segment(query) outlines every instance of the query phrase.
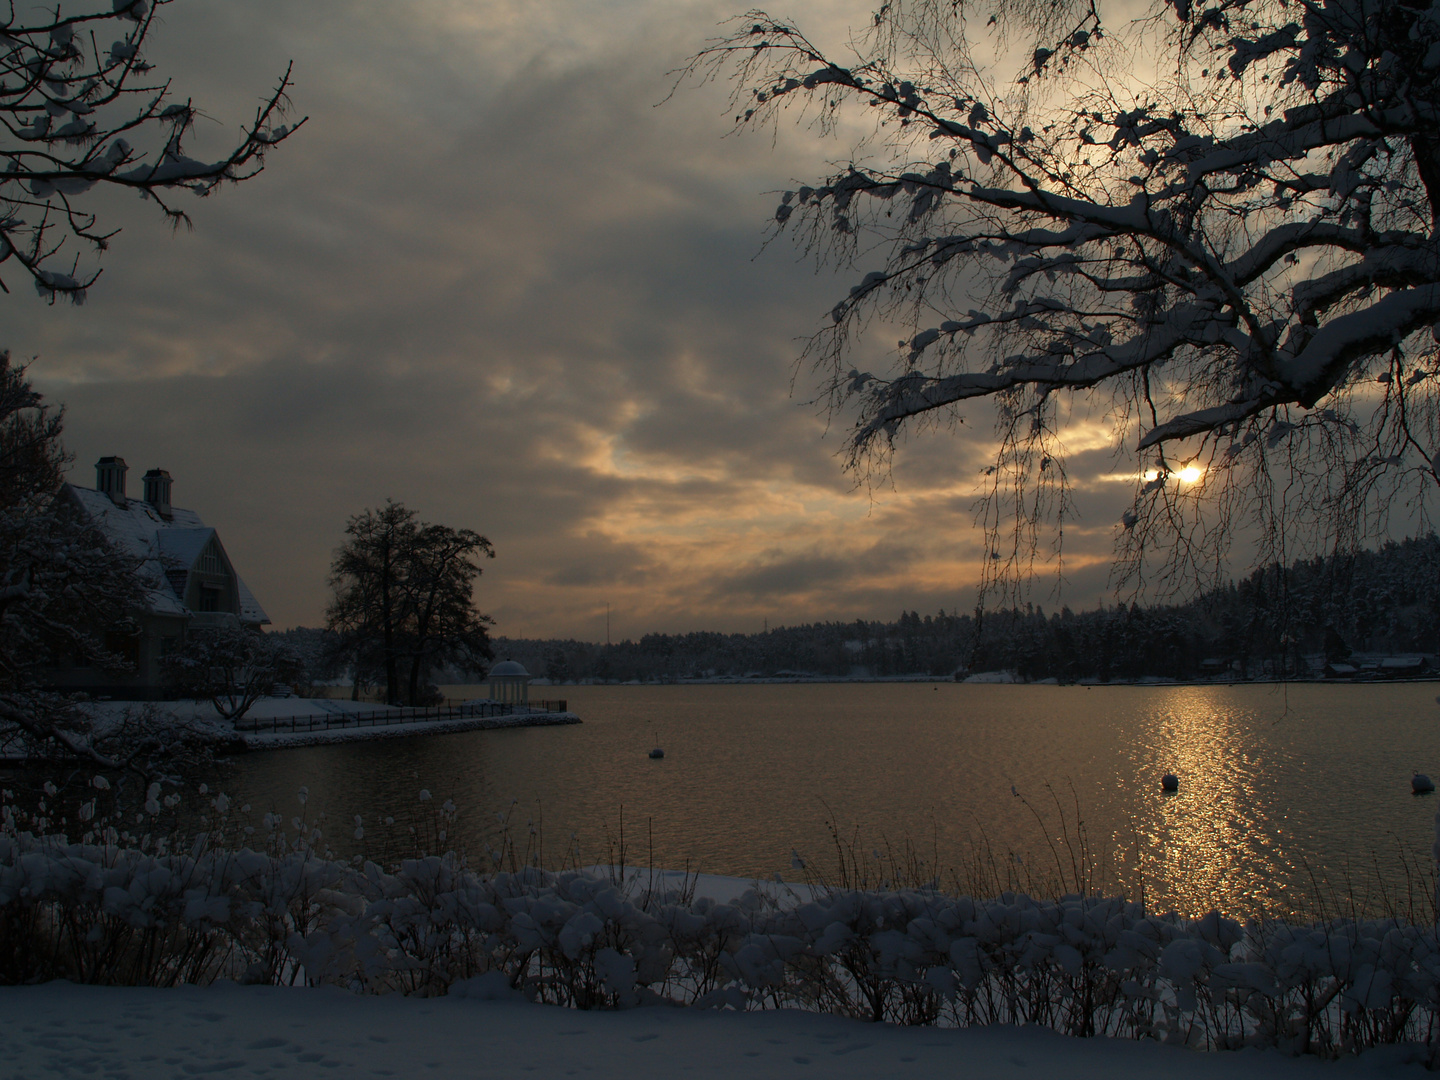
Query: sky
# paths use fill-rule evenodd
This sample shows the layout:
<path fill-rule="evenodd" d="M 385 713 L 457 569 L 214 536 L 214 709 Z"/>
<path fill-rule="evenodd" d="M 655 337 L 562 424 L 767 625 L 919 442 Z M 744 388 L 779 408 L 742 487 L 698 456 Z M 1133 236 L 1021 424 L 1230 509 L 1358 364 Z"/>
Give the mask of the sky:
<path fill-rule="evenodd" d="M 178 0 L 153 28 L 148 57 L 204 114 L 191 155 L 219 154 L 292 60 L 294 115 L 309 118 L 256 178 L 192 204 L 193 231 L 171 232 L 151 205 L 105 193 L 93 202 L 106 225 L 123 229 L 100 262 L 105 271 L 83 307 L 48 306 L 27 288 L 3 297 L 8 346 L 51 400 L 65 403 L 73 482 L 93 486 L 95 459 L 116 453 L 129 462 L 131 495 L 152 466 L 174 476 L 174 501 L 203 515 L 278 628 L 323 622 L 329 565 L 349 517 L 393 497 L 431 521 L 478 530 L 495 544 L 476 596 L 502 636 L 604 639 L 607 604 L 615 640 L 651 632 L 727 630 L 971 608 L 982 545 L 971 505 L 992 445 L 983 412 L 902 445 L 891 474 L 866 485 L 842 468 L 844 416 L 831 420 L 813 403 L 815 380 L 794 358 L 856 275 L 819 270 L 787 243 L 763 244 L 778 192 L 847 158 L 849 144 L 796 127 L 769 136 L 732 136 L 724 86 L 686 86 L 670 97 L 675 70 L 740 7 L 725 0 L 414 0 L 400 7 L 366 0 Z M 1066 528 L 1063 594 L 1051 566 L 1035 581 L 1035 602 L 1084 608 L 1104 598 L 1114 530 L 1132 487 L 1101 415 L 1074 426 L 1069 439 L 1080 517 Z M 806 0 L 785 11 L 816 40 L 837 49 L 869 17 L 869 0 Z"/>

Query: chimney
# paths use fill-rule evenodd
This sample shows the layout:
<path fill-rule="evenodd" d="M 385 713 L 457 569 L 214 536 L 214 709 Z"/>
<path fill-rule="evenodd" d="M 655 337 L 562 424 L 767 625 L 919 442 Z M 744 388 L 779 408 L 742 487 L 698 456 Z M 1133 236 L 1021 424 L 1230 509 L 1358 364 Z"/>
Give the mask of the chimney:
<path fill-rule="evenodd" d="M 109 456 L 100 458 L 96 465 L 97 476 L 96 490 L 108 495 L 118 506 L 126 506 L 126 475 L 128 467 L 123 459 L 117 456 Z"/>
<path fill-rule="evenodd" d="M 154 508 L 162 517 L 169 519 L 172 513 L 171 502 L 171 491 L 172 479 L 168 471 L 156 468 L 148 471 L 143 478 L 143 493 L 144 501 Z"/>

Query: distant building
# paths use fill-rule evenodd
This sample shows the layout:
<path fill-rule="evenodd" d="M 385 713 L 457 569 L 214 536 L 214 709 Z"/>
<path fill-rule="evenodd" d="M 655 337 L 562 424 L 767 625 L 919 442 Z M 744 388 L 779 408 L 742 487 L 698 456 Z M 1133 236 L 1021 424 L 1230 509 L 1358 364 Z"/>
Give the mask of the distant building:
<path fill-rule="evenodd" d="M 529 686 L 532 678 L 523 665 L 513 660 L 507 659 L 494 665 L 490 670 L 487 677 L 490 699 L 499 702 L 513 704 L 528 704 Z"/>
<path fill-rule="evenodd" d="M 1416 655 L 1408 656 L 1392 656 L 1383 658 L 1379 664 L 1379 671 L 1382 676 L 1389 678 L 1413 678 L 1427 673 L 1428 663 L 1424 656 Z"/>
<path fill-rule="evenodd" d="M 138 632 L 105 631 L 105 648 L 129 660 L 134 672 L 123 675 L 90 667 L 82 658 L 54 672 L 56 685 L 118 696 L 151 697 L 166 686 L 159 660 L 185 642 L 188 632 L 201 627 L 240 626 L 256 629 L 271 622 L 233 566 L 218 535 L 193 512 L 171 504 L 172 477 L 166 470 L 152 469 L 143 476 L 143 499 L 128 498 L 126 487 L 127 464 L 120 457 L 103 457 L 96 463 L 97 479 L 94 490 L 66 484 L 60 496 L 75 505 L 100 531 L 116 550 L 133 556 L 145 600 L 143 609 L 133 613 Z"/>
<path fill-rule="evenodd" d="M 1397 656 L 1353 655 L 1342 661 L 1329 662 L 1325 666 L 1325 676 L 1333 678 L 1351 678 L 1364 680 L 1387 679 L 1408 679 L 1432 676 L 1433 668 L 1429 657 L 1419 654 Z"/>

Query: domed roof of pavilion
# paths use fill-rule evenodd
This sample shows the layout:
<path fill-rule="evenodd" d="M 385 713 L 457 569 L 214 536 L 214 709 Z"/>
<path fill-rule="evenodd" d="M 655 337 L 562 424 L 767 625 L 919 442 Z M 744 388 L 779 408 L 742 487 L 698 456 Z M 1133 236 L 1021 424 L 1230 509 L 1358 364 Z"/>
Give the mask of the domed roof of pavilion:
<path fill-rule="evenodd" d="M 505 660 L 494 665 L 490 670 L 487 677 L 507 676 L 514 677 L 530 677 L 529 673 L 519 662 L 512 660 Z"/>

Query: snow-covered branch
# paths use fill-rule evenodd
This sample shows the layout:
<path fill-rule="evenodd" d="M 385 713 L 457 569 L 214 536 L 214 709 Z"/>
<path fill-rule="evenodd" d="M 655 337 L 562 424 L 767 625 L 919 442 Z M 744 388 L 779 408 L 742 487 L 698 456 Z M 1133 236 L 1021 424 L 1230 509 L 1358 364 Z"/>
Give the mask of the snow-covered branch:
<path fill-rule="evenodd" d="M 1055 458 L 1046 413 L 1058 392 L 1112 398 L 1123 452 L 1140 456 L 1135 504 L 1116 529 L 1121 547 L 1186 514 L 1166 481 L 1174 461 L 1211 460 L 1206 485 L 1222 505 L 1238 506 L 1224 491 L 1247 490 L 1260 520 L 1272 463 L 1303 475 L 1318 515 L 1364 503 L 1378 476 L 1427 477 L 1440 449 L 1440 138 L 1440 8 L 1366 0 L 1181 2 L 1132 26 L 1109 27 L 1098 4 L 1061 17 L 1042 5 L 915 3 L 882 7 L 852 63 L 836 63 L 796 29 L 753 10 L 737 21 L 737 31 L 695 56 L 689 75 L 731 78 L 736 126 L 768 125 L 797 104 L 827 132 L 839 131 L 843 109 L 858 107 L 875 119 L 875 135 L 843 170 L 783 195 L 773 226 L 823 257 L 850 261 L 863 276 L 811 340 L 804 357 L 818 366 L 833 409 L 854 411 L 848 458 L 862 472 L 885 460 L 912 423 L 982 397 L 997 402 L 1002 446 L 1036 445 L 1013 459 L 1012 493 L 1066 474 L 1033 471 Z M 910 325 L 890 371 L 857 372 L 845 361 L 866 326 L 875 320 Z M 981 66 L 970 38 L 988 20 L 994 64 Z M 1126 57 L 1161 57 L 1148 81 Z M 1312 444 L 1308 413 L 1338 436 Z M 1036 34 L 1033 50 L 1015 49 L 1017 24 Z M 1372 470 L 1357 454 L 1393 464 Z"/>
<path fill-rule="evenodd" d="M 81 267 L 80 252 L 67 249 L 65 234 L 97 252 L 105 250 L 115 231 L 96 230 L 97 220 L 83 202 L 98 186 L 130 188 L 156 203 L 173 225 L 187 223 L 187 213 L 167 199 L 175 189 L 206 196 L 223 184 L 241 181 L 261 171 L 267 151 L 287 138 L 305 121 L 283 124 L 292 79 L 288 68 L 226 156 L 211 162 L 189 158 L 183 145 L 199 113 L 194 103 L 171 101 L 168 83 L 156 79 L 143 51 L 159 8 L 174 0 L 133 0 L 74 15 L 62 7 L 40 10 L 27 22 L 12 11 L 0 24 L 0 264 L 13 259 L 43 297 L 81 303 L 100 270 Z M 106 48 L 100 44 L 107 31 L 120 36 Z M 10 291 L 2 277 L 0 290 Z"/>

